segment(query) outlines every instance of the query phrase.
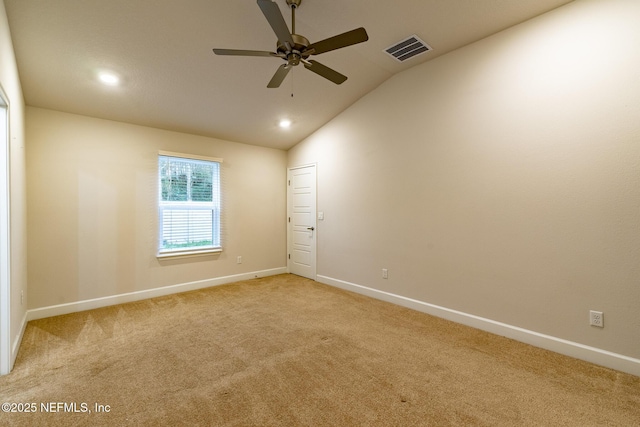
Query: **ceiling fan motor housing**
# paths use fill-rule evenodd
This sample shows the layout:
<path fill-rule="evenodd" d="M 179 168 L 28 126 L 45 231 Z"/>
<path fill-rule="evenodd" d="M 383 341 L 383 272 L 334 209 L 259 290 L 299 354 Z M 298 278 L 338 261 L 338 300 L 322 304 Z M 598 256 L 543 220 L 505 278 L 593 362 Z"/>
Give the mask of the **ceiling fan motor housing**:
<path fill-rule="evenodd" d="M 278 41 L 277 46 L 277 53 L 282 55 L 286 58 L 290 65 L 298 65 L 301 59 L 307 59 L 310 55 L 310 53 L 305 52 L 311 43 L 304 37 L 300 35 L 296 34 L 292 34 L 291 36 L 295 44 L 289 48 L 288 48 L 287 44 L 280 41 Z"/>

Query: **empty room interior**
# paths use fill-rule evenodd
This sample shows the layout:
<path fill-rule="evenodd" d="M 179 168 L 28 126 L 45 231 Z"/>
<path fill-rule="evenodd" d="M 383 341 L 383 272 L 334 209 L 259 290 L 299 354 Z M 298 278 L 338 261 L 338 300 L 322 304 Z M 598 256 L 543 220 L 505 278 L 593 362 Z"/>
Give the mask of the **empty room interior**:
<path fill-rule="evenodd" d="M 0 7 L 0 374 L 3 425 L 181 425 L 554 425 L 640 425 L 640 0 L 416 0 L 396 2 L 292 0 L 84 1 L 3 0 Z M 173 400 L 159 404 L 159 391 Z"/>

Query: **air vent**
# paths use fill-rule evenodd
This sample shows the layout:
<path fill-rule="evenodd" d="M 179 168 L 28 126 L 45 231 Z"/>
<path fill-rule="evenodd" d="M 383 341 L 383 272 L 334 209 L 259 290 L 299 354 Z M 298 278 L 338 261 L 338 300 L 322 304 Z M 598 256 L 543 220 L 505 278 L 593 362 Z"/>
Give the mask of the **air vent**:
<path fill-rule="evenodd" d="M 433 49 L 417 36 L 413 35 L 389 47 L 384 51 L 401 63 L 416 56 L 430 51 Z"/>

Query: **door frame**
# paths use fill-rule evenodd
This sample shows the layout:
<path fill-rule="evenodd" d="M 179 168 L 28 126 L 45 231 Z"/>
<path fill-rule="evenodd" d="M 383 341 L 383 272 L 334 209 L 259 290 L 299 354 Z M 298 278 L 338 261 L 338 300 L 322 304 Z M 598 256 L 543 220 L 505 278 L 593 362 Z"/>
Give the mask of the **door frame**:
<path fill-rule="evenodd" d="M 8 374 L 11 370 L 11 291 L 11 266 L 10 247 L 11 243 L 10 228 L 10 142 L 9 119 L 9 102 L 2 87 L 0 85 L 0 164 L 4 170 L 0 175 L 0 375 Z"/>
<path fill-rule="evenodd" d="M 292 171 L 299 169 L 310 167 L 314 167 L 315 181 L 315 187 L 314 191 L 316 200 L 315 201 L 316 208 L 314 213 L 314 218 L 317 224 L 317 163 L 311 163 L 287 168 L 287 245 L 287 272 L 291 273 L 290 263 L 291 264 L 290 256 L 293 246 L 293 236 L 290 223 L 290 219 L 292 215 L 292 203 L 291 176 Z M 315 233 L 313 241 L 314 246 L 313 273 L 313 280 L 316 280 L 317 276 L 317 236 L 318 228 L 316 224 L 314 232 Z"/>

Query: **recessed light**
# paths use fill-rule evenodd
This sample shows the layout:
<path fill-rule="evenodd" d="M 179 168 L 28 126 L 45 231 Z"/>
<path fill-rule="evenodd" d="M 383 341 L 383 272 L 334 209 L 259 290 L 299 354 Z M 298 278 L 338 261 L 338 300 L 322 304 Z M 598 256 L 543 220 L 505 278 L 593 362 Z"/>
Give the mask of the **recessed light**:
<path fill-rule="evenodd" d="M 119 84 L 120 80 L 118 76 L 112 73 L 106 72 L 102 72 L 98 74 L 98 77 L 99 81 L 106 85 L 113 86 L 115 86 Z"/>
<path fill-rule="evenodd" d="M 292 124 L 290 120 L 284 119 L 280 121 L 279 126 L 282 128 L 289 128 L 291 125 Z"/>

